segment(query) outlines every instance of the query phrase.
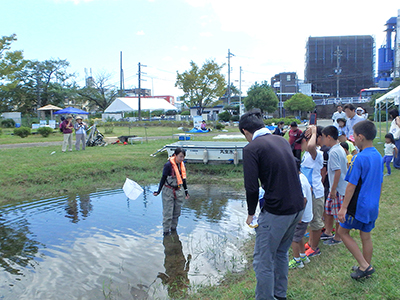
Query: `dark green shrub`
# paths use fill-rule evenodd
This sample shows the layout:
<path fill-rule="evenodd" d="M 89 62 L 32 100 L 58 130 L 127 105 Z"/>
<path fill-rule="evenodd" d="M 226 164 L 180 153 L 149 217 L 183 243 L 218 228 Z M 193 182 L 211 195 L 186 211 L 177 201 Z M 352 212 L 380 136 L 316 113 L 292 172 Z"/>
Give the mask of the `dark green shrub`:
<path fill-rule="evenodd" d="M 42 127 L 38 128 L 37 132 L 43 136 L 44 137 L 48 137 L 52 132 L 53 134 L 53 129 L 49 127 Z"/>
<path fill-rule="evenodd" d="M 15 128 L 14 131 L 14 135 L 21 136 L 19 137 L 24 138 L 31 134 L 31 129 L 27 127 L 21 127 L 19 128 Z"/>
<path fill-rule="evenodd" d="M 190 111 L 188 110 L 184 110 L 186 111 L 182 111 L 181 114 L 182 115 L 190 115 Z"/>
<path fill-rule="evenodd" d="M 222 113 L 218 114 L 218 119 L 221 121 L 228 122 L 230 120 L 231 116 L 231 114 L 227 111 L 223 111 Z"/>
<path fill-rule="evenodd" d="M 4 128 L 11 128 L 15 127 L 15 121 L 12 119 L 5 119 L 1 121 L 1 126 Z"/>
<path fill-rule="evenodd" d="M 221 129 L 225 128 L 225 125 L 221 124 L 222 123 L 218 123 L 215 125 L 215 129 L 219 130 L 223 130 Z"/>
<path fill-rule="evenodd" d="M 238 115 L 234 115 L 231 117 L 231 120 L 232 122 L 236 122 L 240 120 L 240 117 Z"/>
<path fill-rule="evenodd" d="M 2 133 L 2 129 L 0 127 L 0 136 Z"/>

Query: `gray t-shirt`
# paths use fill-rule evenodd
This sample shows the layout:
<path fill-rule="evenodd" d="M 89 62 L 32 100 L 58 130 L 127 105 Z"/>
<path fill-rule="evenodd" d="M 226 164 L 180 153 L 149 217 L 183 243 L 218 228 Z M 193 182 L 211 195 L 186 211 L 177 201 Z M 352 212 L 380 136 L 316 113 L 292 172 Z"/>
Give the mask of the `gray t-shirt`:
<path fill-rule="evenodd" d="M 346 154 L 344 150 L 339 144 L 335 144 L 329 151 L 328 167 L 328 176 L 330 187 L 330 191 L 334 181 L 335 171 L 337 170 L 341 170 L 341 175 L 337 187 L 337 192 L 342 196 L 344 196 L 347 183 L 345 180 L 345 178 L 347 171 L 347 159 Z"/>

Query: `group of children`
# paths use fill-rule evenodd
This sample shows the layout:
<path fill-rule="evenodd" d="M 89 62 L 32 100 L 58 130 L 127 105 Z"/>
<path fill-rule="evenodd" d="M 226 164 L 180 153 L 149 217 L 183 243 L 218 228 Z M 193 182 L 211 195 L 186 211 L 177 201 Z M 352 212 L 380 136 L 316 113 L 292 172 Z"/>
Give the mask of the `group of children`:
<path fill-rule="evenodd" d="M 374 228 L 378 213 L 379 200 L 383 178 L 383 167 L 382 158 L 378 151 L 373 147 L 373 141 L 376 135 L 376 128 L 372 121 L 365 120 L 354 125 L 353 142 L 348 140 L 337 127 L 333 126 L 322 127 L 312 126 L 302 133 L 296 142 L 301 144 L 301 148 L 304 154 L 299 165 L 299 171 L 305 203 L 305 208 L 302 221 L 297 225 L 292 244 L 293 259 L 289 261 L 289 269 L 302 268 L 313 257 L 322 254 L 318 247 L 321 239 L 325 245 L 337 245 L 343 242 L 358 262 L 358 267 L 353 267 L 351 277 L 357 279 L 368 277 L 376 270 L 371 266 L 372 252 L 372 243 L 370 232 Z M 385 161 L 392 160 L 390 154 L 397 154 L 397 149 L 392 147 L 393 141 L 387 138 L 385 149 Z M 349 233 L 351 229 L 359 229 L 362 243 L 362 252 Z M 324 180 L 326 175 L 328 177 L 329 187 L 328 193 L 324 192 Z M 303 238 L 309 226 L 309 242 L 304 245 Z M 333 234 L 333 224 L 336 229 Z M 390 166 L 387 171 L 390 175 Z M 323 148 L 329 149 L 322 152 Z"/>

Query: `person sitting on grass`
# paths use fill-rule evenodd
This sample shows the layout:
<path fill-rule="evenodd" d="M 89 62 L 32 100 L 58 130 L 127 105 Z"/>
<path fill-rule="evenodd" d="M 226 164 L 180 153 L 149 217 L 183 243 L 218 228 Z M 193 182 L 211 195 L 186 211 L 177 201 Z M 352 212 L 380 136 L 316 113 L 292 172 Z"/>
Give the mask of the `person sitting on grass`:
<path fill-rule="evenodd" d="M 305 205 L 305 209 L 301 220 L 296 226 L 294 235 L 292 243 L 293 259 L 289 261 L 289 269 L 303 268 L 305 263 L 309 263 L 310 261 L 305 252 L 305 247 L 303 237 L 306 232 L 309 223 L 313 218 L 312 188 L 306 176 L 300 172 L 300 160 L 297 160 L 297 165 L 304 198 Z"/>
<path fill-rule="evenodd" d="M 338 129 L 332 125 L 326 127 L 322 130 L 323 142 L 326 146 L 332 147 L 329 151 L 329 156 L 327 169 L 330 186 L 330 192 L 325 205 L 325 211 L 326 215 L 325 224 L 326 227 L 325 234 L 330 235 L 333 237 L 324 242 L 325 245 L 334 245 L 342 243 L 340 235 L 337 231 L 339 226 L 338 215 L 344 196 L 347 183 L 344 181 L 347 170 L 347 160 L 345 150 L 338 144 Z M 336 229 L 335 236 L 332 235 L 333 225 L 334 219 L 336 222 Z"/>
<path fill-rule="evenodd" d="M 373 141 L 376 135 L 377 130 L 373 122 L 366 120 L 354 125 L 354 135 L 356 146 L 362 151 L 355 156 L 347 173 L 345 179 L 348 183 L 346 188 L 344 200 L 341 208 L 338 213 L 338 217 L 340 222 L 339 233 L 346 247 L 358 262 L 359 266 L 353 268 L 352 278 L 357 280 L 363 278 L 368 277 L 376 271 L 371 265 L 373 250 L 373 246 L 370 232 L 375 226 L 375 222 L 378 216 L 379 210 L 379 202 L 381 193 L 383 178 L 383 167 L 381 155 L 373 146 Z M 360 235 L 362 243 L 362 252 L 356 242 L 350 235 L 350 229 L 355 229 L 360 230 Z"/>

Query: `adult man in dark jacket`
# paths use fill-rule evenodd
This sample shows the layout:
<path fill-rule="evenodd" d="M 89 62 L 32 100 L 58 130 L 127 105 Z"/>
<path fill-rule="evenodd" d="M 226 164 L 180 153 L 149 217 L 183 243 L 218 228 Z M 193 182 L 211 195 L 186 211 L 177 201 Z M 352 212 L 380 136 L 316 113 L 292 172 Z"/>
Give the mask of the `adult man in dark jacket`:
<path fill-rule="evenodd" d="M 257 282 L 256 291 L 256 299 L 286 299 L 288 268 L 288 250 L 291 244 L 296 224 L 300 221 L 304 207 L 304 200 L 294 156 L 287 140 L 277 135 L 273 135 L 266 129 L 259 109 L 253 109 L 242 116 L 239 123 L 239 129 L 250 143 L 243 149 L 243 159 L 244 179 L 248 212 L 247 225 L 252 222 L 258 202 L 259 188 L 259 179 L 265 192 L 263 199 L 264 203 L 258 218 L 258 226 L 256 230 L 256 240 L 253 265 L 256 275 Z"/>

